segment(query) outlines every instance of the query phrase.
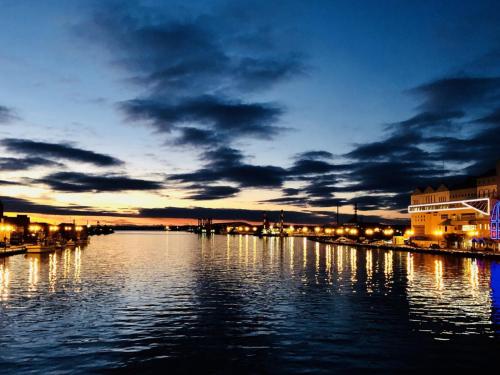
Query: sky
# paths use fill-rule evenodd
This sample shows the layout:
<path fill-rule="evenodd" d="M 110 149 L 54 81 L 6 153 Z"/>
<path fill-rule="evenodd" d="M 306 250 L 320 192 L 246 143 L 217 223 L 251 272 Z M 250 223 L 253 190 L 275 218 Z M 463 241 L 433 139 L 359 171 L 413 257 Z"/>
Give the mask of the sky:
<path fill-rule="evenodd" d="M 392 220 L 405 218 L 410 193 L 415 187 L 463 178 L 490 169 L 500 156 L 500 4 L 495 1 L 305 1 L 0 1 L 0 196 L 8 212 L 27 212 L 43 219 L 65 220 L 71 218 L 125 223 L 184 222 L 200 217 L 258 220 L 265 211 L 275 214 L 284 209 L 290 222 L 331 221 L 338 205 L 345 218 L 352 214 L 354 203 L 367 220 L 381 217 Z"/>

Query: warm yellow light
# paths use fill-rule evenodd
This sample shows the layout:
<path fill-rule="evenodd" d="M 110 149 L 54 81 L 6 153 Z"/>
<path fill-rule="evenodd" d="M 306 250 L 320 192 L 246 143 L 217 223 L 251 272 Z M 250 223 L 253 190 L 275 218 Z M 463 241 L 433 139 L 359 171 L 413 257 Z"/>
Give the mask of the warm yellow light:
<path fill-rule="evenodd" d="M 247 225 L 244 229 L 244 230 L 248 232 L 250 229 Z"/>
<path fill-rule="evenodd" d="M 82 231 L 83 227 L 82 229 L 82 226 L 77 226 L 76 225 L 75 230 L 78 232 Z"/>
<path fill-rule="evenodd" d="M 289 228 L 289 229 L 292 233 L 295 229 L 293 225 L 292 224 Z"/>
<path fill-rule="evenodd" d="M 226 229 L 227 232 L 231 231 L 233 228 L 231 226 L 227 226 Z"/>
<path fill-rule="evenodd" d="M 384 235 L 390 236 L 391 235 L 394 233 L 394 230 L 390 228 L 388 229 L 386 229 L 383 231 Z"/>
<path fill-rule="evenodd" d="M 344 232 L 345 231 L 341 228 L 338 228 L 336 231 L 337 234 L 343 234 Z"/>
<path fill-rule="evenodd" d="M 405 233 L 406 236 L 409 237 L 414 235 L 414 231 L 410 229 L 409 231 L 408 229 Z"/>
<path fill-rule="evenodd" d="M 53 232 L 58 230 L 58 226 L 52 225 L 49 227 L 49 229 L 52 233 Z"/>
<path fill-rule="evenodd" d="M 468 236 L 473 237 L 478 235 L 480 233 L 477 231 L 470 231 L 466 234 L 468 234 Z"/>
<path fill-rule="evenodd" d="M 321 228 L 319 227 L 315 227 L 314 230 L 317 234 L 318 233 L 321 231 Z"/>
<path fill-rule="evenodd" d="M 374 232 L 380 232 L 380 228 L 376 227 L 374 230 Z"/>
<path fill-rule="evenodd" d="M 366 229 L 365 234 L 368 235 L 373 235 L 374 231 L 371 229 Z"/>
<path fill-rule="evenodd" d="M 72 227 L 70 226 L 66 226 L 63 228 L 67 231 L 73 230 L 72 229 Z"/>
<path fill-rule="evenodd" d="M 32 232 L 36 232 L 40 230 L 40 227 L 37 225 L 31 225 L 30 224 L 29 229 Z"/>
<path fill-rule="evenodd" d="M 358 234 L 358 230 L 354 228 L 350 229 L 349 233 L 352 235 L 356 235 Z"/>
<path fill-rule="evenodd" d="M 243 230 L 243 226 L 242 228 L 241 226 L 237 228 L 239 230 L 237 231 L 242 231 Z"/>
<path fill-rule="evenodd" d="M 332 230 L 330 228 L 326 228 L 325 231 L 326 234 L 331 234 Z"/>
<path fill-rule="evenodd" d="M 308 228 L 307 227 L 303 227 L 302 230 L 305 234 L 306 233 L 308 232 Z"/>
<path fill-rule="evenodd" d="M 257 231 L 257 227 L 253 226 L 255 227 L 252 227 L 252 231 L 255 231 L 253 232 Z"/>
<path fill-rule="evenodd" d="M 443 231 L 439 230 L 435 230 L 434 233 L 434 235 L 438 236 L 442 236 L 443 235 Z"/>

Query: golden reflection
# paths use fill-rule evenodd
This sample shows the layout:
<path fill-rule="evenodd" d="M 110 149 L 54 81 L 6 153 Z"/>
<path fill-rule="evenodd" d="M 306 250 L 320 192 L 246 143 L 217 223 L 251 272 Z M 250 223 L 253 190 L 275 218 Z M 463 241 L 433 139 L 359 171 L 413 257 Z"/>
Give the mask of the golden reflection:
<path fill-rule="evenodd" d="M 68 277 L 68 273 L 71 266 L 71 254 L 69 249 L 65 249 L 63 252 L 63 277 L 66 279 Z"/>
<path fill-rule="evenodd" d="M 384 253 L 384 272 L 386 279 L 388 279 L 392 277 L 393 269 L 393 254 L 392 250 L 391 250 Z"/>
<path fill-rule="evenodd" d="M 315 247 L 315 263 L 316 275 L 319 271 L 320 255 L 320 246 L 319 242 L 316 242 Z"/>
<path fill-rule="evenodd" d="M 338 246 L 337 251 L 338 255 L 337 256 L 337 268 L 339 273 L 341 273 L 343 269 L 343 246 Z"/>
<path fill-rule="evenodd" d="M 253 264 L 255 267 L 257 255 L 257 239 L 255 236 L 253 239 Z"/>
<path fill-rule="evenodd" d="M 250 237 L 246 236 L 245 247 L 245 265 L 248 265 L 249 255 L 249 238 Z"/>
<path fill-rule="evenodd" d="M 470 271 L 469 276 L 470 274 L 470 284 L 472 289 L 475 290 L 478 288 L 479 284 L 479 270 L 478 266 L 477 261 L 476 259 L 470 260 L 469 258 L 470 264 Z"/>
<path fill-rule="evenodd" d="M 290 246 L 290 270 L 293 271 L 294 265 L 294 245 L 295 239 L 292 237 L 289 238 Z"/>
<path fill-rule="evenodd" d="M 330 277 L 331 268 L 332 266 L 332 262 L 331 245 L 327 244 L 325 248 L 326 264 L 326 272 L 328 273 L 328 277 Z"/>
<path fill-rule="evenodd" d="M 81 273 L 81 251 L 80 247 L 76 247 L 74 253 L 75 257 L 74 264 L 74 280 L 79 283 L 81 280 L 80 281 Z"/>
<path fill-rule="evenodd" d="M 305 237 L 303 240 L 303 268 L 306 268 L 307 262 L 307 240 Z"/>
<path fill-rule="evenodd" d="M 443 261 L 439 259 L 440 260 L 436 259 L 434 262 L 435 276 L 436 289 L 441 290 L 443 289 Z"/>
<path fill-rule="evenodd" d="M 408 252 L 407 257 L 406 267 L 407 269 L 407 278 L 409 282 L 413 281 L 414 273 L 414 258 L 412 254 Z"/>
<path fill-rule="evenodd" d="M 9 295 L 10 273 L 8 266 L 5 264 L 0 264 L 0 299 L 1 301 L 5 301 L 8 299 Z"/>
<path fill-rule="evenodd" d="M 31 293 L 32 292 L 36 291 L 39 275 L 39 260 L 38 256 L 31 256 L 29 257 L 28 282 L 28 289 Z"/>
<path fill-rule="evenodd" d="M 373 257 L 372 250 L 368 249 L 366 251 L 366 269 L 367 279 L 371 280 L 373 271 Z"/>
<path fill-rule="evenodd" d="M 357 251 L 355 248 L 351 248 L 350 251 L 350 259 L 351 277 L 351 281 L 356 281 L 357 265 Z"/>
<path fill-rule="evenodd" d="M 230 244 L 231 236 L 229 235 L 227 235 L 227 240 L 226 257 L 226 264 L 228 264 L 230 259 Z"/>
<path fill-rule="evenodd" d="M 51 292 L 55 292 L 56 288 L 57 278 L 57 253 L 51 253 L 53 254 L 49 254 L 49 289 Z"/>
<path fill-rule="evenodd" d="M 367 279 L 366 280 L 367 292 L 369 293 L 373 292 L 372 286 L 373 264 L 373 255 L 372 251 L 373 250 L 367 249 L 365 253 L 365 257 L 366 262 L 365 266 L 366 270 L 366 275 Z"/>
<path fill-rule="evenodd" d="M 240 234 L 239 236 L 238 245 L 238 256 L 241 260 L 241 256 L 243 245 L 243 235 Z"/>

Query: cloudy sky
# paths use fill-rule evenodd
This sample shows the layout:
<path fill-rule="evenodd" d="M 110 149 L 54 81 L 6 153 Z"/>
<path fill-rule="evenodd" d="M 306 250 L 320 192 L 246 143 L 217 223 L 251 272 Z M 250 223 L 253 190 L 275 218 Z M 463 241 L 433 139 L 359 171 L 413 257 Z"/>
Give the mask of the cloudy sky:
<path fill-rule="evenodd" d="M 500 154 L 500 4 L 496 1 L 296 1 L 18 1 L 0 0 L 0 194 L 8 211 L 93 218 L 101 214 L 118 221 L 194 218 L 200 215 L 223 219 L 244 218 L 258 220 L 263 211 L 287 210 L 292 221 L 328 220 L 338 203 L 343 214 L 350 214 L 355 201 L 362 215 L 402 218 L 412 189 L 453 175 L 476 174 L 492 167 Z"/>

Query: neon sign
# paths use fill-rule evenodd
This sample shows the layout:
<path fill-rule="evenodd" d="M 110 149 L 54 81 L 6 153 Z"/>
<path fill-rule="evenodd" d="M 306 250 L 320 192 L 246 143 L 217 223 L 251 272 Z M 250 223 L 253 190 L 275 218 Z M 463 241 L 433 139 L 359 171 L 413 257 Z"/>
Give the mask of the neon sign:
<path fill-rule="evenodd" d="M 493 208 L 490 218 L 490 233 L 491 239 L 498 240 L 500 240 L 500 202 L 497 202 Z"/>

